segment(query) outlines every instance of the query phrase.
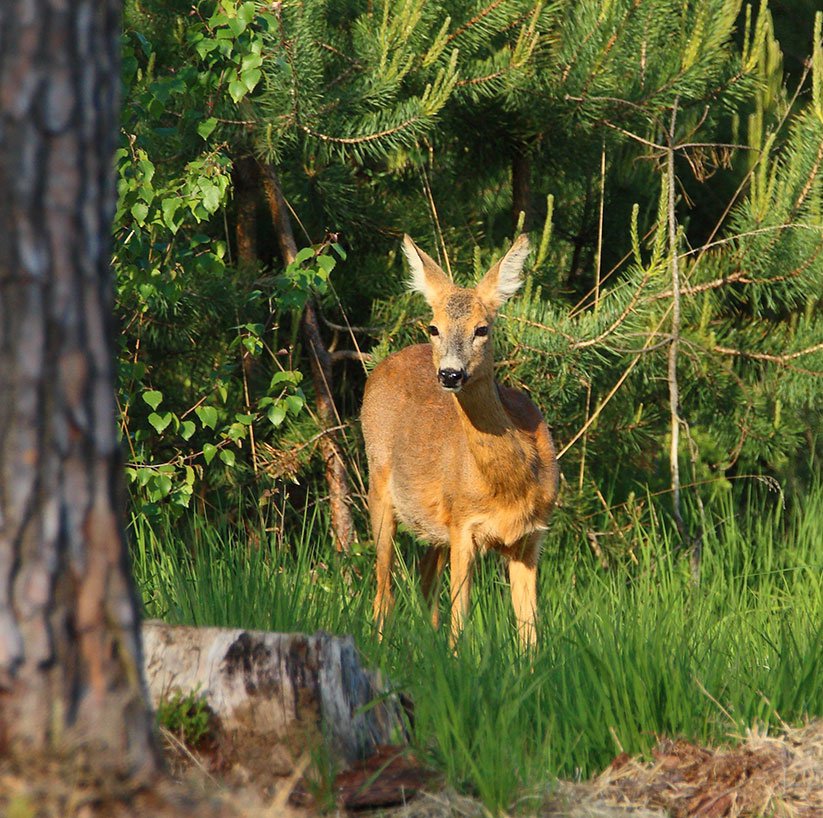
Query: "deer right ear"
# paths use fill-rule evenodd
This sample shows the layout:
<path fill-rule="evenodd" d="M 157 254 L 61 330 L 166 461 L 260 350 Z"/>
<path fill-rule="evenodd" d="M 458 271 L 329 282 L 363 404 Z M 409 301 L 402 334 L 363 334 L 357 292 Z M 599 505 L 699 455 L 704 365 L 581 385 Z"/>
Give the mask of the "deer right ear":
<path fill-rule="evenodd" d="M 406 233 L 403 239 L 403 251 L 409 264 L 411 275 L 408 283 L 409 289 L 422 294 L 428 303 L 432 305 L 441 298 L 445 290 L 451 286 L 451 282 L 437 263 L 427 254 L 419 248 Z"/>

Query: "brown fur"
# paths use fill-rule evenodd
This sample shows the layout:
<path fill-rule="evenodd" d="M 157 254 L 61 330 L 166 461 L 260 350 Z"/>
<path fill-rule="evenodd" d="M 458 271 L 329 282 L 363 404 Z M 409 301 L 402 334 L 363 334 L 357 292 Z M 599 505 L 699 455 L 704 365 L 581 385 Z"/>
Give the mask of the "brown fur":
<path fill-rule="evenodd" d="M 362 419 L 370 475 L 369 505 L 377 553 L 377 592 L 373 613 L 380 629 L 392 605 L 391 568 L 394 536 L 398 519 L 434 547 L 422 562 L 423 591 L 430 600 L 435 594 L 447 554 L 451 565 L 452 639 L 458 635 L 469 604 L 472 564 L 476 555 L 494 548 L 508 559 L 514 609 L 522 642 L 531 645 L 535 642 L 536 574 L 541 538 L 556 497 L 558 473 L 553 442 L 539 410 L 525 394 L 494 382 L 491 336 L 476 337 L 476 326 L 491 326 L 497 308 L 507 296 L 501 294 L 508 284 L 498 282 L 500 261 L 475 289 L 456 288 L 434 262 L 408 240 L 407 254 L 416 250 L 420 259 L 419 274 L 433 312 L 432 324 L 440 331 L 432 343 L 408 347 L 384 359 L 370 375 L 363 398 Z M 440 386 L 437 373 L 443 360 L 451 367 L 457 360 L 468 375 L 460 391 L 450 392 Z M 505 258 L 518 272 L 527 246 L 522 238 Z M 435 603 L 432 618 L 437 625 L 437 607 Z"/>

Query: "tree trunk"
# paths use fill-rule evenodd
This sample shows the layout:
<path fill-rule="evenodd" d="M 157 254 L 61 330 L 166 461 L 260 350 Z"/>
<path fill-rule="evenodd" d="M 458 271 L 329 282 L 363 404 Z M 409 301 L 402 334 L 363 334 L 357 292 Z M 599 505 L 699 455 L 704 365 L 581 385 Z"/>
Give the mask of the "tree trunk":
<path fill-rule="evenodd" d="M 160 766 L 143 681 L 138 607 L 130 575 L 120 510 L 122 469 L 115 425 L 112 291 L 109 238 L 115 191 L 112 170 L 119 103 L 119 5 L 115 1 L 50 3 L 43 0 L 18 0 L 0 5 L 0 413 L 0 753 L 13 757 L 79 751 L 91 767 L 133 777 L 151 776 Z"/>
<path fill-rule="evenodd" d="M 259 174 L 257 162 L 252 156 L 238 158 L 234 163 L 232 172 L 236 215 L 236 246 L 237 262 L 239 266 L 250 266 L 257 263 L 257 221 L 256 217 L 257 201 L 257 193 L 259 189 Z"/>
<path fill-rule="evenodd" d="M 314 300 L 310 298 L 306 304 L 301 321 L 301 331 L 307 347 L 315 392 L 318 417 L 325 432 L 319 440 L 319 446 L 324 462 L 329 495 L 331 523 L 336 549 L 340 551 L 348 551 L 355 537 L 355 529 L 350 507 L 350 489 L 344 454 L 337 432 L 332 430 L 341 424 L 333 399 L 333 377 L 330 354 L 324 343 L 320 332 Z M 264 186 L 283 261 L 287 265 L 294 260 L 297 250 L 292 228 L 274 169 L 267 165 L 263 170 Z"/>
<path fill-rule="evenodd" d="M 524 212 L 524 221 L 522 231 L 527 232 L 531 227 L 531 174 L 530 161 L 525 146 L 515 145 L 512 157 L 512 218 L 513 226 L 516 230 L 520 217 L 520 213 Z"/>

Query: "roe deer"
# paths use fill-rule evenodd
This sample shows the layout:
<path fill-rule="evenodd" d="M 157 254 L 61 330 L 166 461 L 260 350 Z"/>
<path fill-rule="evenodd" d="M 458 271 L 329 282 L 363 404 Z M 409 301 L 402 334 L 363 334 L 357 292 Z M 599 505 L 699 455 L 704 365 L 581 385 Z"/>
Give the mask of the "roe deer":
<path fill-rule="evenodd" d="M 507 254 L 492 267 L 474 289 L 455 286 L 435 261 L 405 236 L 402 245 L 411 269 L 410 289 L 422 293 L 434 313 L 428 330 L 432 343 L 407 347 L 387 357 L 373 370 L 366 384 L 361 416 L 369 470 L 369 508 L 376 549 L 377 591 L 373 610 L 379 633 L 393 602 L 391 578 L 394 537 L 398 519 L 433 546 L 421 562 L 423 594 L 433 606 L 432 623 L 438 625 L 437 596 L 440 575 L 449 557 L 451 573 L 451 638 L 454 645 L 469 607 L 472 565 L 476 556 L 494 548 L 508 559 L 512 599 L 521 644 L 535 644 L 536 574 L 542 535 L 557 495 L 558 472 L 553 441 L 539 410 L 524 393 L 494 382 L 491 329 L 497 309 L 520 287 L 522 268 L 529 250 L 527 237 L 521 234 Z"/>

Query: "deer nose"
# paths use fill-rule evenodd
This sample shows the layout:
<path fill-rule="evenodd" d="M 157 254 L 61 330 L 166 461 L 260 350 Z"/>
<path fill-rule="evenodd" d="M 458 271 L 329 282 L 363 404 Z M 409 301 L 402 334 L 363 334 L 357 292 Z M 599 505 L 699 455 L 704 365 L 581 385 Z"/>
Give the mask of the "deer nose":
<path fill-rule="evenodd" d="M 439 370 L 438 375 L 441 386 L 447 389 L 459 389 L 466 380 L 466 372 L 462 369 L 445 368 Z"/>

